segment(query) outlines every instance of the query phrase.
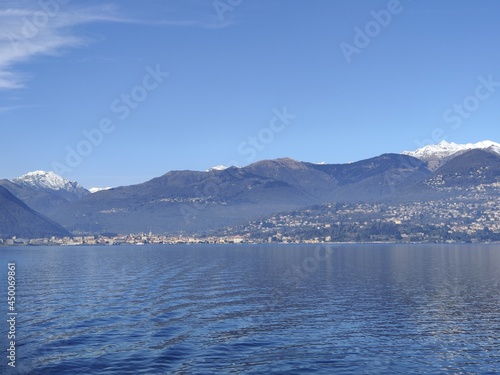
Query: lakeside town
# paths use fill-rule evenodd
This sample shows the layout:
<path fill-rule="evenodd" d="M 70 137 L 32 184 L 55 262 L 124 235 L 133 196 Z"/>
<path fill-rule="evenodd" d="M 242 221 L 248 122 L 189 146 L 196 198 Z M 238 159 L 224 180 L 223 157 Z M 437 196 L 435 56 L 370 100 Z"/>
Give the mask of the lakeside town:
<path fill-rule="evenodd" d="M 32 239 L 15 238 L 5 239 L 0 239 L 0 245 L 9 246 L 75 246 L 91 245 L 93 246 L 100 245 L 126 245 L 165 244 L 186 244 L 209 243 L 216 244 L 233 243 L 239 243 L 248 242 L 243 238 L 238 236 L 228 237 L 217 237 L 213 236 L 209 237 L 177 236 L 153 235 L 152 233 L 146 234 L 139 234 L 117 235 L 116 236 L 108 235 L 92 235 L 68 237 L 56 237 Z"/>
<path fill-rule="evenodd" d="M 467 188 L 457 197 L 421 202 L 412 202 L 395 204 L 385 203 L 364 203 L 352 204 L 328 203 L 315 206 L 308 209 L 273 215 L 263 220 L 257 220 L 243 226 L 230 228 L 227 232 L 241 236 L 248 235 L 250 239 L 264 241 L 269 238 L 279 242 L 299 242 L 306 240 L 316 243 L 327 242 L 377 242 L 470 243 L 488 243 L 500 241 L 500 196 L 491 193 L 498 190 L 499 183 Z"/>
<path fill-rule="evenodd" d="M 466 191 L 457 198 L 447 198 L 425 202 L 413 202 L 396 204 L 382 203 L 363 203 L 353 204 L 327 203 L 300 210 L 276 214 L 238 226 L 230 227 L 204 234 L 156 234 L 152 233 L 124 234 L 79 234 L 72 237 L 56 237 L 32 239 L 14 238 L 0 239 L 0 246 L 33 246 L 134 245 L 157 244 L 250 244 L 278 243 L 289 244 L 310 244 L 356 242 L 368 243 L 377 242 L 408 243 L 485 243 L 500 242 L 500 197 L 495 197 L 489 190 L 499 188 L 496 184 L 475 187 Z"/>

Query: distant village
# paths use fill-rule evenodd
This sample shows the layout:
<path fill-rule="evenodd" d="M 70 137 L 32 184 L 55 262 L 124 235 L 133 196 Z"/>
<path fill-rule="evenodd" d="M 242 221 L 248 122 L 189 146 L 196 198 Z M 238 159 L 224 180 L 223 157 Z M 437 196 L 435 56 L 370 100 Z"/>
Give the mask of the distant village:
<path fill-rule="evenodd" d="M 272 242 L 272 237 L 267 241 L 251 241 L 248 237 L 236 236 L 225 236 L 221 237 L 215 236 L 173 236 L 146 234 L 135 234 L 111 236 L 98 235 L 94 235 L 67 237 L 58 238 L 58 237 L 31 239 L 16 238 L 0 239 L 0 246 L 58 246 L 109 245 L 121 245 L 170 244 L 228 244 L 253 243 Z"/>
<path fill-rule="evenodd" d="M 189 244 L 260 244 L 268 243 L 299 244 L 310 244 L 355 242 L 370 243 L 374 242 L 405 243 L 483 243 L 500 242 L 500 197 L 496 196 L 500 183 L 481 185 L 463 190 L 459 197 L 423 202 L 411 202 L 393 205 L 386 203 L 363 203 L 353 204 L 327 203 L 300 210 L 277 214 L 241 225 L 226 228 L 206 234 L 162 234 L 146 233 L 121 235 L 115 234 L 77 235 L 72 237 L 28 239 L 15 237 L 0 239 L 0 246 L 65 246 L 102 245 Z"/>
<path fill-rule="evenodd" d="M 231 236 L 223 237 L 211 236 L 207 237 L 173 236 L 153 236 L 138 234 L 139 235 L 129 234 L 131 235 L 113 237 L 101 236 L 81 236 L 57 238 L 53 237 L 49 238 L 29 239 L 20 238 L 0 239 L 0 246 L 88 246 L 137 245 L 144 245 L 148 244 L 157 245 L 202 244 L 267 244 L 271 243 L 294 244 L 315 244 L 330 243 L 329 238 L 322 240 L 317 238 L 313 239 L 297 239 L 283 238 L 280 236 L 270 236 L 265 239 L 258 239 L 240 236 Z M 384 242 L 399 242 L 381 235 L 380 237 L 384 237 Z M 382 242 L 381 238 L 368 242 Z"/>
<path fill-rule="evenodd" d="M 346 242 L 451 243 L 488 243 L 500 241 L 500 197 L 496 197 L 488 190 L 499 186 L 480 186 L 463 190 L 462 196 L 424 202 L 411 202 L 399 204 L 379 203 L 365 203 L 351 204 L 329 203 L 315 206 L 308 209 L 273 215 L 265 219 L 253 221 L 246 225 L 230 228 L 227 233 L 243 236 L 247 235 L 253 240 L 270 238 L 278 242 L 301 242 L 306 241 L 314 243 L 329 242 Z"/>

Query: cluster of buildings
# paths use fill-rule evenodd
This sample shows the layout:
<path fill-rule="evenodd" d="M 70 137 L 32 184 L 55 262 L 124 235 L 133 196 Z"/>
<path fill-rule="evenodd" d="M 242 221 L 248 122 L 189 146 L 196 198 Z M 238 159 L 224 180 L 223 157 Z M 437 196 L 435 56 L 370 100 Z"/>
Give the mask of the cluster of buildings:
<path fill-rule="evenodd" d="M 370 242 L 500 242 L 500 183 L 486 185 L 481 185 L 465 189 L 460 194 L 438 200 L 392 204 L 388 203 L 363 203 L 353 204 L 327 203 L 301 210 L 277 214 L 239 226 L 229 227 L 207 235 L 160 235 L 151 233 L 147 234 L 111 235 L 92 235 L 56 238 L 26 239 L 18 238 L 0 239 L 0 245 L 57 245 L 66 246 L 89 245 L 133 245 L 156 244 L 201 244 L 278 243 Z"/>
<path fill-rule="evenodd" d="M 246 238 L 239 236 L 225 236 L 221 237 L 217 236 L 199 237 L 177 235 L 173 236 L 148 234 L 140 234 L 118 235 L 114 236 L 110 235 L 106 235 L 63 237 L 62 238 L 56 237 L 33 239 L 27 239 L 14 237 L 7 239 L 0 239 L 0 245 L 9 246 L 59 246 L 106 245 L 134 245 L 157 244 L 193 244 L 206 243 L 221 244 L 230 243 L 234 244 L 248 242 Z"/>
<path fill-rule="evenodd" d="M 500 192 L 500 183 L 489 185 L 481 185 L 463 190 L 461 194 L 438 200 L 392 204 L 388 203 L 368 203 L 348 204 L 330 203 L 292 212 L 276 214 L 264 219 L 253 221 L 246 225 L 231 228 L 222 234 L 233 233 L 241 235 L 249 234 L 251 240 L 255 238 L 266 239 L 271 237 L 274 241 L 287 243 L 318 242 L 335 242 L 358 241 L 362 242 L 383 241 L 406 242 L 485 242 L 500 241 Z"/>

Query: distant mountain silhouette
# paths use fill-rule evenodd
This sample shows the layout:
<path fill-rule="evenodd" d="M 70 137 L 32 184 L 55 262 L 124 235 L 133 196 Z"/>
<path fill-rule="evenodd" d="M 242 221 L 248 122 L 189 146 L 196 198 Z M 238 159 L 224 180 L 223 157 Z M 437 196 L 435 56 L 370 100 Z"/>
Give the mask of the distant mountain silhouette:
<path fill-rule="evenodd" d="M 500 155 L 491 151 L 476 149 L 459 155 L 452 159 L 434 172 L 433 177 L 441 177 L 445 186 L 474 186 L 487 183 L 491 184 L 500 181 Z"/>
<path fill-rule="evenodd" d="M 435 171 L 431 172 L 424 161 L 408 155 L 388 154 L 348 164 L 316 164 L 298 161 L 288 158 L 260 161 L 242 168 L 216 168 L 205 172 L 191 171 L 173 171 L 144 183 L 105 190 L 68 200 L 54 197 L 53 192 L 30 192 L 9 182 L 4 183 L 13 193 L 25 197 L 29 202 L 47 199 L 48 205 L 38 204 L 41 213 L 62 224 L 68 230 L 76 234 L 111 232 L 116 233 L 135 233 L 152 231 L 156 233 L 199 233 L 247 222 L 263 216 L 326 202 L 354 203 L 361 202 L 389 202 L 426 201 L 443 197 L 458 196 L 462 191 L 458 188 L 496 182 L 500 177 L 500 155 L 487 149 L 473 149 L 459 153 Z"/>
<path fill-rule="evenodd" d="M 72 203 L 60 206 L 50 214 L 52 218 L 64 224 L 69 230 L 79 232 L 114 232 L 123 233 L 149 231 L 160 233 L 200 232 L 248 221 L 263 215 L 293 209 L 327 201 L 341 200 L 345 201 L 376 200 L 395 194 L 400 188 L 424 179 L 430 174 L 423 161 L 405 155 L 385 154 L 378 157 L 350 164 L 332 165 L 320 165 L 292 160 L 288 158 L 261 161 L 242 168 L 233 167 L 222 170 L 211 170 L 207 172 L 174 171 L 141 184 L 97 192 Z"/>
<path fill-rule="evenodd" d="M 0 238 L 10 238 L 14 236 L 26 238 L 37 238 L 55 236 L 69 236 L 70 234 L 64 228 L 30 208 L 2 186 L 0 186 Z"/>
<path fill-rule="evenodd" d="M 10 180 L 0 180 L 0 186 L 4 187 L 29 206 L 37 211 L 47 214 L 60 205 L 77 200 L 91 193 L 76 182 L 67 180 L 57 175 L 53 172 L 36 171 L 24 175 L 18 178 Z"/>

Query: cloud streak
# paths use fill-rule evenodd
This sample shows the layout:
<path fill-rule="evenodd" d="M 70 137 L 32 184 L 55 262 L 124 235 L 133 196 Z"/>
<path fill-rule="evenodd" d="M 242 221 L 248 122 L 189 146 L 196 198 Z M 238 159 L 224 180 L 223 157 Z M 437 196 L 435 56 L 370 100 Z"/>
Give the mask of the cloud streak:
<path fill-rule="evenodd" d="M 18 110 L 22 109 L 33 108 L 37 107 L 39 106 L 31 105 L 18 105 L 14 106 L 7 106 L 1 107 L 0 105 L 0 113 L 3 113 Z"/>
<path fill-rule="evenodd" d="M 77 36 L 72 31 L 72 27 L 91 22 L 116 22 L 120 20 L 114 16 L 114 9 L 107 5 L 80 9 L 70 8 L 54 0 L 49 7 L 34 6 L 21 8 L 10 8 L 0 10 L 0 89 L 16 89 L 24 87 L 25 83 L 29 76 L 15 70 L 15 66 L 20 63 L 26 62 L 35 57 L 45 55 L 56 55 L 64 48 L 77 47 L 85 43 L 85 39 Z"/>
<path fill-rule="evenodd" d="M 68 1 L 54 0 L 46 1 L 44 6 L 38 3 L 23 1 L 14 2 L 8 1 L 4 4 L 5 9 L 0 9 L 0 90 L 10 90 L 23 88 L 30 76 L 17 70 L 16 66 L 39 56 L 52 56 L 60 54 L 62 50 L 79 47 L 88 44 L 89 40 L 77 34 L 74 28 L 79 25 L 98 22 L 111 23 L 122 23 L 155 26 L 217 28 L 225 25 L 192 21 L 180 21 L 170 20 L 148 21 L 127 18 L 120 15 L 116 6 L 112 4 L 101 4 L 97 6 L 78 7 L 67 5 Z"/>

